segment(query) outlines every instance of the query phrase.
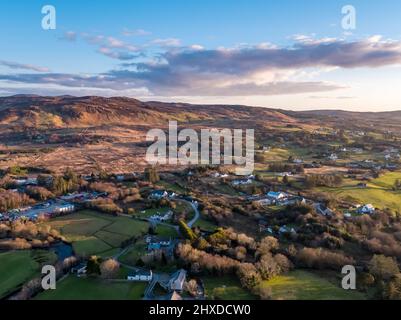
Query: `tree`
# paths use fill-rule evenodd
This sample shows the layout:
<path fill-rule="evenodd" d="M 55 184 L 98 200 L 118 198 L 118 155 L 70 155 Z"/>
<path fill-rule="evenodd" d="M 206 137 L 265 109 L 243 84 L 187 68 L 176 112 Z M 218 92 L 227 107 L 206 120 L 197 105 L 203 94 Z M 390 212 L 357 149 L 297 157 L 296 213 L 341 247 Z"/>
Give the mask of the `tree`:
<path fill-rule="evenodd" d="M 112 279 L 116 277 L 118 273 L 120 266 L 120 265 L 116 260 L 112 259 L 108 259 L 100 264 L 100 271 L 102 278 L 108 279 Z"/>
<path fill-rule="evenodd" d="M 385 289 L 385 298 L 392 300 L 401 300 L 401 274 L 397 274 L 390 280 Z"/>
<path fill-rule="evenodd" d="M 191 296 L 196 297 L 197 295 L 198 285 L 196 280 L 193 279 L 185 283 L 184 286 L 185 289 Z"/>
<path fill-rule="evenodd" d="M 237 270 L 237 276 L 238 276 L 243 287 L 247 288 L 247 289 L 251 290 L 258 286 L 261 283 L 262 279 L 258 271 L 254 265 L 250 263 L 243 263 L 241 264 L 240 264 Z"/>
<path fill-rule="evenodd" d="M 369 263 L 369 269 L 370 273 L 374 275 L 377 279 L 384 280 L 388 280 L 400 272 L 398 265 L 395 259 L 391 257 L 387 257 L 383 255 L 374 255 L 370 262 Z"/>
<path fill-rule="evenodd" d="M 194 242 L 198 238 L 197 236 L 193 231 L 185 222 L 186 221 L 180 220 L 178 224 L 179 224 L 179 227 L 180 231 L 184 237 L 192 242 Z"/>
<path fill-rule="evenodd" d="M 146 168 L 144 174 L 145 172 L 145 178 L 150 182 L 154 184 L 160 181 L 160 179 L 157 168 L 156 166 L 151 166 Z"/>
<path fill-rule="evenodd" d="M 101 273 L 100 267 L 101 259 L 100 257 L 95 256 L 91 256 L 87 264 L 87 273 L 91 275 L 100 275 Z"/>

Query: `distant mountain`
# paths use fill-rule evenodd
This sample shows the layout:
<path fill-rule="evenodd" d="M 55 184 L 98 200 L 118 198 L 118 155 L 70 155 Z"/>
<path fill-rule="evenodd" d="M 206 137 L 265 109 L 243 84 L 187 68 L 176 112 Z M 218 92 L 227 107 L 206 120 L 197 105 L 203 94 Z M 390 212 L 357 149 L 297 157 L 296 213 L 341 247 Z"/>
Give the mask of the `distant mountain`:
<path fill-rule="evenodd" d="M 6 125 L 19 125 L 29 127 L 37 127 L 43 125 L 54 127 L 77 127 L 110 124 L 166 124 L 168 120 L 176 120 L 180 122 L 186 122 L 226 120 L 265 120 L 281 122 L 296 122 L 293 118 L 277 110 L 244 106 L 212 105 L 195 105 L 179 103 L 143 102 L 135 99 L 119 97 L 107 98 L 94 96 L 82 97 L 63 96 L 55 97 L 46 97 L 31 95 L 19 95 L 0 98 L 0 123 Z"/>
<path fill-rule="evenodd" d="M 40 128 L 44 126 L 48 128 L 83 127 L 105 125 L 144 125 L 165 124 L 170 120 L 175 120 L 181 123 L 214 122 L 222 122 L 245 123 L 254 122 L 259 124 L 268 122 L 289 124 L 304 123 L 338 123 L 342 125 L 370 125 L 380 123 L 390 124 L 394 126 L 399 126 L 401 122 L 401 111 L 387 112 L 352 112 L 339 110 L 295 111 L 237 105 L 199 105 L 179 103 L 145 102 L 130 98 L 120 97 L 107 98 L 95 96 L 79 97 L 67 96 L 49 97 L 33 95 L 16 95 L 8 97 L 0 97 L 0 124 L 4 126 Z"/>

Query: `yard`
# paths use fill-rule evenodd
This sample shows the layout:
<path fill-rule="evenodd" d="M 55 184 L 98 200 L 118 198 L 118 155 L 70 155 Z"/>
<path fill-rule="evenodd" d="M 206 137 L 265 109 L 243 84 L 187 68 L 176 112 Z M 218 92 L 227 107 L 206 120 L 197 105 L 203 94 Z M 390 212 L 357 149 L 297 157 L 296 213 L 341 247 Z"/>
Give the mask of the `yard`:
<path fill-rule="evenodd" d="M 146 283 L 128 282 L 114 282 L 92 278 L 81 278 L 71 275 L 57 284 L 57 289 L 43 292 L 34 299 L 41 300 L 139 300 L 141 299 L 147 284 Z"/>
<path fill-rule="evenodd" d="M 262 282 L 262 286 L 269 286 L 272 290 L 272 298 L 275 300 L 363 300 L 367 298 L 362 293 L 354 291 L 346 291 L 325 279 L 306 271 L 297 270 L 289 273 L 289 274 L 276 277 L 271 280 Z"/>
<path fill-rule="evenodd" d="M 146 233 L 148 229 L 148 223 L 124 217 L 116 217 L 110 216 L 96 212 L 86 210 L 70 215 L 57 218 L 46 223 L 51 225 L 54 228 L 60 231 L 62 235 L 66 237 L 67 240 L 72 242 L 73 247 L 76 254 L 84 256 L 97 255 L 109 257 L 113 253 L 121 246 L 122 242 L 136 236 L 139 236 Z"/>

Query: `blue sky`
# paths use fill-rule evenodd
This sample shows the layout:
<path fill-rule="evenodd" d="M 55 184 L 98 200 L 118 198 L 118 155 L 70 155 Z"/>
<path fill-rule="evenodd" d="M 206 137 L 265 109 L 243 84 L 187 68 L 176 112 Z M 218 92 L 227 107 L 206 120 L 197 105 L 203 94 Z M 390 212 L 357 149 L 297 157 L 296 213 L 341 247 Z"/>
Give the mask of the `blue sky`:
<path fill-rule="evenodd" d="M 238 103 L 294 109 L 314 109 L 337 108 L 359 110 L 384 110 L 401 109 L 401 98 L 396 90 L 401 84 L 401 2 L 392 0 L 377 1 L 297 0 L 272 1 L 262 0 L 206 0 L 200 1 L 168 0 L 101 1 L 53 0 L 45 1 L 5 0 L 0 3 L 0 26 L 1 30 L 0 53 L 0 95 L 22 93 L 87 95 L 94 94 L 109 96 L 125 95 L 148 100 L 179 101 L 202 103 Z M 41 10 L 44 5 L 54 5 L 57 15 L 57 30 L 43 30 L 41 26 L 42 15 Z M 355 6 L 357 28 L 347 33 L 341 26 L 343 5 Z"/>

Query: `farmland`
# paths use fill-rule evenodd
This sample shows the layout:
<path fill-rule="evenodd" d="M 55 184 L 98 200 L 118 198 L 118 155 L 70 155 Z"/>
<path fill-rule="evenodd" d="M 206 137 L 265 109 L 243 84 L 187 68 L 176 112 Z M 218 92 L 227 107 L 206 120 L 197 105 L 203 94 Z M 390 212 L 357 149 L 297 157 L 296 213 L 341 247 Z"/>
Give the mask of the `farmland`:
<path fill-rule="evenodd" d="M 38 300 L 140 300 L 146 286 L 146 283 L 114 282 L 109 282 L 104 280 L 91 278 L 79 278 L 71 275 L 57 284 L 57 289 L 55 290 L 47 291 L 40 294 L 35 298 Z"/>
<path fill-rule="evenodd" d="M 148 226 L 146 222 L 136 220 L 123 217 L 115 217 L 102 214 L 92 211 L 82 211 L 68 216 L 57 218 L 47 223 L 53 228 L 59 230 L 64 237 L 70 242 L 71 240 L 75 253 L 82 256 L 99 255 L 104 255 L 108 256 L 112 250 L 120 247 L 121 243 L 133 237 L 136 237 L 146 233 Z"/>
<path fill-rule="evenodd" d="M 327 280 L 315 275 L 312 273 L 300 270 L 297 270 L 285 275 L 278 276 L 268 281 L 264 281 L 261 285 L 262 287 L 266 286 L 271 288 L 272 292 L 272 298 L 276 300 L 358 300 L 365 299 L 364 294 L 357 292 L 347 291 L 335 285 Z"/>

